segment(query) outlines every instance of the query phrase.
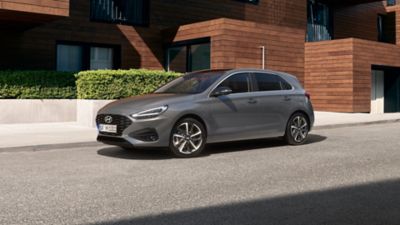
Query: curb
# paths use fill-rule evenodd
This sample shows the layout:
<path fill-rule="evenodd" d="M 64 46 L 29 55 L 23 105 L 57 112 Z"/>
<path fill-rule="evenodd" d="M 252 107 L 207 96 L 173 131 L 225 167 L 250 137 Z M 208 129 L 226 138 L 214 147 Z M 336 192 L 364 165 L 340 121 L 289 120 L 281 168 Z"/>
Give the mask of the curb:
<path fill-rule="evenodd" d="M 42 151 L 53 150 L 68 149 L 84 147 L 91 147 L 104 146 L 104 144 L 94 141 L 92 142 L 86 142 L 72 143 L 52 144 L 41 145 L 23 146 L 4 148 L 0 148 L 0 153 L 21 152 L 33 152 Z"/>
<path fill-rule="evenodd" d="M 68 143 L 56 144 L 36 145 L 28 146 L 24 146 L 4 148 L 0 148 L 0 153 L 23 152 L 32 152 L 52 150 L 69 149 L 87 147 L 96 147 L 105 146 L 104 144 L 94 141 L 89 142 Z M 366 122 L 352 123 L 340 124 L 326 125 L 316 126 L 311 130 L 322 130 L 340 128 L 359 126 L 375 125 L 379 124 L 400 123 L 400 119 L 394 119 L 392 120 L 386 120 Z"/>
<path fill-rule="evenodd" d="M 338 124 L 326 125 L 316 126 L 311 130 L 321 130 L 330 129 L 341 128 L 359 126 L 376 125 L 380 124 L 399 123 L 400 123 L 400 119 L 394 119 L 390 120 L 382 120 L 378 121 L 362 122 L 352 123 Z"/>

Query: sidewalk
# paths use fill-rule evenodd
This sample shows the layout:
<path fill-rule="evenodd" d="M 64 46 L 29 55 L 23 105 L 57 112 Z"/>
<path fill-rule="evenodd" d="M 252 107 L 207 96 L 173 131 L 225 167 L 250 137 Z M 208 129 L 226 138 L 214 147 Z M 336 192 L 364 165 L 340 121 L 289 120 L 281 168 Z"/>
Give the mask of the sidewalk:
<path fill-rule="evenodd" d="M 74 146 L 88 145 L 92 145 L 96 144 L 97 130 L 94 128 L 80 126 L 73 122 L 66 122 L 64 123 L 38 123 L 26 124 L 28 123 L 20 124 L 0 124 L 0 152 L 24 150 L 27 148 L 33 150 L 42 150 L 48 148 L 58 148 Z"/>
<path fill-rule="evenodd" d="M 49 149 L 53 149 L 68 148 L 86 146 L 101 146 L 101 144 L 96 142 L 97 130 L 94 128 L 84 127 L 80 126 L 73 122 L 68 122 L 66 123 L 45 123 L 23 124 L 0 124 L 0 152 L 23 151 L 33 151 Z M 375 115 L 370 114 L 352 113 L 342 113 L 320 112 L 315 113 L 316 120 L 314 126 L 314 132 L 318 132 L 317 130 L 322 129 L 370 124 L 379 123 L 400 122 L 400 113 Z"/>

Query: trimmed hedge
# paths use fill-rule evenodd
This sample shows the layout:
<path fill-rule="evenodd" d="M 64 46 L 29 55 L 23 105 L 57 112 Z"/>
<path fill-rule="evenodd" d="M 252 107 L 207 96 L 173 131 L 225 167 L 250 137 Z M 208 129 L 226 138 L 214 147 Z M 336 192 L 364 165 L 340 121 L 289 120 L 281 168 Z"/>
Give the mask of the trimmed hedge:
<path fill-rule="evenodd" d="M 129 70 L 107 70 L 85 71 L 80 72 L 76 76 L 77 91 L 79 99 L 117 99 L 132 96 L 144 94 L 152 92 L 162 85 L 182 75 L 178 73 L 143 69 L 131 69 Z"/>
<path fill-rule="evenodd" d="M 72 99 L 76 98 L 76 91 L 75 78 L 74 73 L 49 71 L 0 71 L 0 99 Z"/>

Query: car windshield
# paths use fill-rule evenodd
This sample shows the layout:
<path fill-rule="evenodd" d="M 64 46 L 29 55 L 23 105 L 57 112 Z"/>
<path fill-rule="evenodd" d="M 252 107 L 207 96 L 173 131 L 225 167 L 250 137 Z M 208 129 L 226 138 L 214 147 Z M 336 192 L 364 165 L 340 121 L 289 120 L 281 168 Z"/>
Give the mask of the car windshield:
<path fill-rule="evenodd" d="M 185 94 L 196 94 L 204 92 L 207 89 L 226 71 L 212 71 L 192 73 L 188 74 L 177 79 L 167 84 L 156 91 L 155 93 L 162 93 Z"/>

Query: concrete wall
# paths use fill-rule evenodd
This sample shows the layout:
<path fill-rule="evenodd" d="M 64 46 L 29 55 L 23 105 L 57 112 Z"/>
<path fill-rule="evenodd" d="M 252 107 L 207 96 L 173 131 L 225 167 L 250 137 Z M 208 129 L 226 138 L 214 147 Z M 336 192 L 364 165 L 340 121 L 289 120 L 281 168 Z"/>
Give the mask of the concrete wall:
<path fill-rule="evenodd" d="M 30 123 L 53 122 L 71 122 L 77 120 L 77 105 L 76 100 L 0 100 L 0 124 L 23 123 Z"/>
<path fill-rule="evenodd" d="M 11 100 L 0 100 L 0 124 L 31 123 L 40 123 L 63 122 L 77 122 L 79 125 L 89 127 L 95 127 L 95 119 L 98 110 L 113 100 L 17 100 L 13 99 Z"/>

